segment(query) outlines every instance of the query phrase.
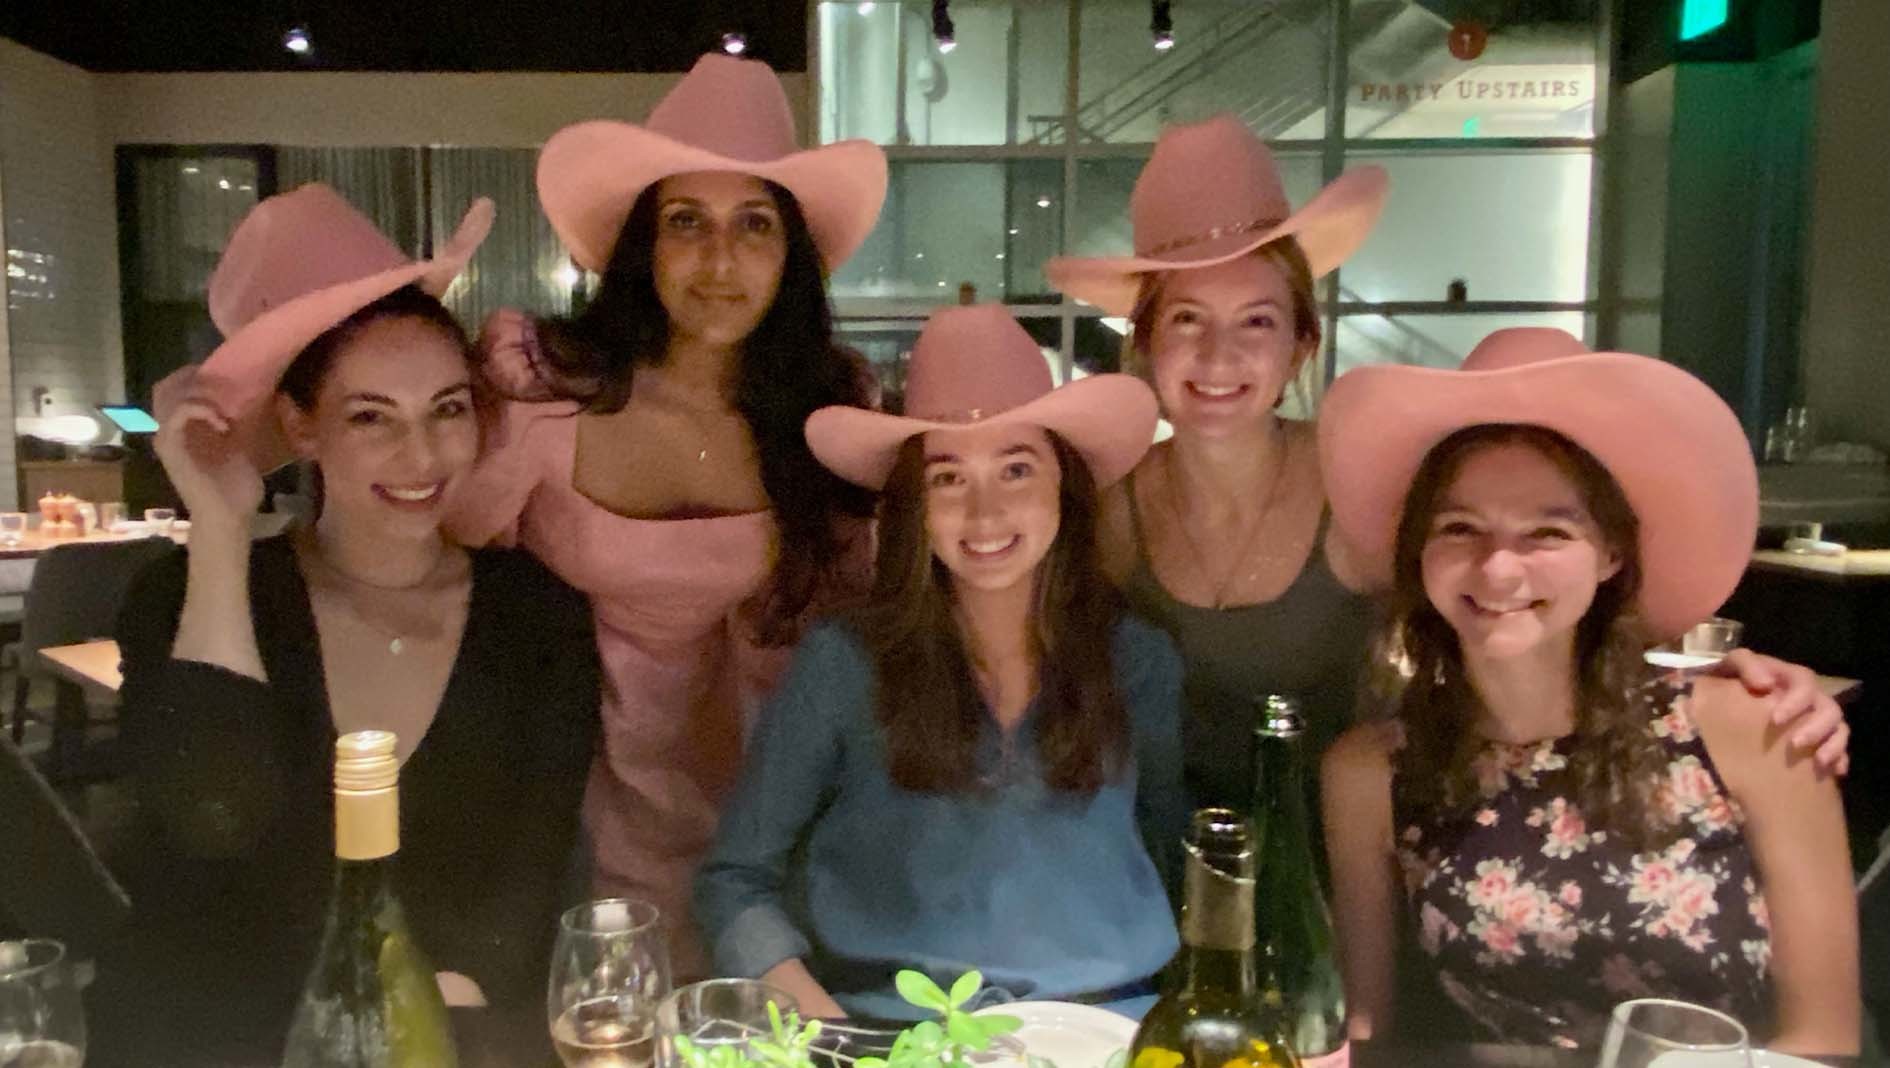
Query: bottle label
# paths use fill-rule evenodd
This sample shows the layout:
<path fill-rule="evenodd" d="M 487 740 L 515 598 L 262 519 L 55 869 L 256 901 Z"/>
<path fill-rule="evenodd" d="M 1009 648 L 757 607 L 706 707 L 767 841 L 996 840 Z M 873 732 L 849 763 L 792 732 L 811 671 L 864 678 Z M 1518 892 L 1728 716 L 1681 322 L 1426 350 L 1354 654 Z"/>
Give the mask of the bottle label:
<path fill-rule="evenodd" d="M 1341 1044 L 1339 1048 L 1329 1053 L 1317 1056 L 1300 1056 L 1299 1061 L 1301 1068 L 1349 1068 L 1350 1058 L 1349 1042 Z"/>

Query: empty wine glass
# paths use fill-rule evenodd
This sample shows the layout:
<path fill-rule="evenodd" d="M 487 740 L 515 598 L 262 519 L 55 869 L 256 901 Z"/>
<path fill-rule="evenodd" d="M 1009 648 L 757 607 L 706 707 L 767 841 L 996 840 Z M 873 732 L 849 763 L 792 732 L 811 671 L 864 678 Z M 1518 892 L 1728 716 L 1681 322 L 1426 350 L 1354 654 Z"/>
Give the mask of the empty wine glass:
<path fill-rule="evenodd" d="M 51 940 L 0 941 L 0 1068 L 81 1068 L 87 1043 L 79 988 L 61 944 Z"/>
<path fill-rule="evenodd" d="M 0 543 L 9 546 L 18 546 L 23 539 L 27 528 L 27 514 L 22 512 L 0 512 Z"/>
<path fill-rule="evenodd" d="M 647 1068 L 654 1058 L 654 1019 L 658 1003 L 670 991 L 669 961 L 658 909 L 649 903 L 630 899 L 607 899 L 576 906 L 563 914 L 553 954 L 547 1003 L 552 1042 L 566 1068 Z"/>
<path fill-rule="evenodd" d="M 1751 1068 L 1748 1031 L 1736 1019 L 1715 1010 L 1677 1000 L 1648 998 L 1622 1002 L 1613 1008 L 1597 1068 L 1649 1068 L 1658 1062 L 1661 1068 Z"/>
<path fill-rule="evenodd" d="M 682 1061 L 676 1053 L 673 1040 L 682 1036 L 699 1048 L 744 1044 L 773 1034 L 769 1010 L 771 1002 L 782 1017 L 799 1011 L 797 1003 L 785 992 L 758 979 L 728 978 L 697 982 L 678 989 L 662 1001 L 656 1015 L 663 1068 L 680 1068 Z"/>

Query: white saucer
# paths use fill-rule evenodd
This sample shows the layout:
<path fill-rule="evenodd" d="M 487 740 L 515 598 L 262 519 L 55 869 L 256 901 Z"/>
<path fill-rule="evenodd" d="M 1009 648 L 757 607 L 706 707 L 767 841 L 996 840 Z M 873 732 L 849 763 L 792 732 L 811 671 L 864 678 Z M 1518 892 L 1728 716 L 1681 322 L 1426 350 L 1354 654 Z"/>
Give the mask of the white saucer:
<path fill-rule="evenodd" d="M 1651 1063 L 1650 1068 L 1747 1068 L 1748 1061 L 1737 1053 L 1719 1053 L 1676 1051 L 1661 1055 Z M 1786 1054 L 1759 1049 L 1752 1049 L 1749 1068 L 1824 1068 L 1816 1062 Z"/>
<path fill-rule="evenodd" d="M 1029 1054 L 1050 1060 L 1059 1068 L 1103 1068 L 1111 1056 L 1129 1046 L 1137 1030 L 1136 1022 L 1109 1010 L 1084 1004 L 1050 1001 L 1016 1001 L 980 1010 L 973 1015 L 1006 1015 L 1023 1019 L 1024 1025 L 1010 1036 L 1021 1042 Z M 993 1063 L 1018 1063 L 1006 1060 Z"/>

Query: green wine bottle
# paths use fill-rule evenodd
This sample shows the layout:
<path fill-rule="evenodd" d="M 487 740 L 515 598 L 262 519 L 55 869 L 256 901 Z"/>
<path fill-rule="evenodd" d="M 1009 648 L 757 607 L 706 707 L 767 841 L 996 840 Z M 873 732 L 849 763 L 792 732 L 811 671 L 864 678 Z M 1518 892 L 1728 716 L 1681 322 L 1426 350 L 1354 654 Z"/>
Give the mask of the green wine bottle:
<path fill-rule="evenodd" d="M 1256 937 L 1261 949 L 1263 984 L 1279 991 L 1285 1006 L 1284 1029 L 1304 1068 L 1340 1068 L 1349 1063 L 1344 992 L 1336 957 L 1332 924 L 1311 842 L 1311 823 L 1307 815 L 1303 746 L 1304 723 L 1296 704 L 1287 698 L 1272 694 L 1264 699 L 1255 733 L 1254 829 L 1259 853 L 1255 905 Z"/>
<path fill-rule="evenodd" d="M 446 1010 L 431 966 L 410 935 L 393 885 L 393 861 L 399 847 L 398 767 L 393 733 L 364 730 L 339 737 L 335 767 L 336 875 L 320 950 L 295 1013 L 283 1061 L 284 1068 L 456 1068 L 457 1057 Z"/>
<path fill-rule="evenodd" d="M 1195 813 L 1185 843 L 1184 891 L 1181 921 L 1182 947 L 1176 984 L 1144 1016 L 1131 1045 L 1131 1068 L 1297 1068 L 1299 1062 L 1280 1032 L 1277 1000 L 1271 1005 L 1257 979 L 1253 917 L 1255 854 L 1249 821 L 1229 809 L 1204 809 Z"/>

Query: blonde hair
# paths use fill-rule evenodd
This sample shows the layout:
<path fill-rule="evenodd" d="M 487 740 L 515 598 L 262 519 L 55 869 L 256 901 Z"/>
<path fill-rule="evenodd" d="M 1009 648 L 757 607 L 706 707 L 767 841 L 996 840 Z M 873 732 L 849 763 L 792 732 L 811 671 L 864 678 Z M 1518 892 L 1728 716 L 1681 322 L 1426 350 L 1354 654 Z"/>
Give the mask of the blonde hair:
<path fill-rule="evenodd" d="M 1298 242 L 1290 235 L 1262 245 L 1248 254 L 1273 265 L 1285 279 L 1291 300 L 1294 332 L 1298 350 L 1307 355 L 1296 357 L 1289 387 L 1303 385 L 1300 375 L 1304 363 L 1317 353 L 1323 339 L 1323 326 L 1310 265 Z M 1142 273 L 1121 357 L 1121 369 L 1152 383 L 1150 347 L 1154 328 L 1166 291 L 1166 282 L 1175 271 Z M 1285 399 L 1285 388 L 1280 399 L 1276 399 L 1275 407 Z"/>

